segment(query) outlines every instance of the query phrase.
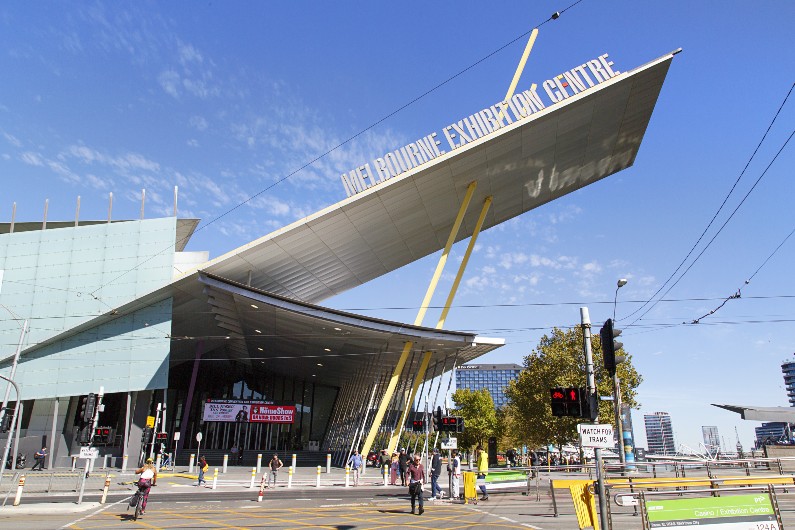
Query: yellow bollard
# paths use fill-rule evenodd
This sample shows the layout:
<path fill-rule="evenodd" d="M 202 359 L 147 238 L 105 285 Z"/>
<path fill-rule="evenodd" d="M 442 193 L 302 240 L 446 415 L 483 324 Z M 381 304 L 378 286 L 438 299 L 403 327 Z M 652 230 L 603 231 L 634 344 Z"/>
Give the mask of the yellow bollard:
<path fill-rule="evenodd" d="M 228 455 L 225 454 L 223 458 L 223 473 L 225 473 L 227 472 L 228 462 Z"/>
<path fill-rule="evenodd" d="M 292 487 L 292 480 L 294 471 L 292 466 L 290 466 L 288 470 L 288 483 L 287 487 L 290 488 Z"/>
<path fill-rule="evenodd" d="M 385 465 L 383 467 L 383 486 L 387 486 L 388 484 L 388 470 L 389 466 Z"/>
<path fill-rule="evenodd" d="M 214 468 L 214 472 L 212 488 L 210 489 L 215 490 L 217 486 L 218 471 L 219 472 L 218 468 Z"/>
<path fill-rule="evenodd" d="M 127 467 L 128 460 L 128 456 L 129 455 L 125 454 L 123 456 L 122 468 L 122 472 L 126 471 Z"/>
<path fill-rule="evenodd" d="M 262 457 L 264 455 L 260 454 L 257 454 L 257 460 L 256 465 L 257 473 L 259 473 L 261 469 Z"/>
<path fill-rule="evenodd" d="M 331 469 L 331 457 L 332 455 L 327 453 L 326 458 L 326 473 L 330 473 Z"/>
<path fill-rule="evenodd" d="M 100 504 L 105 504 L 110 483 L 110 473 L 107 473 L 105 483 L 103 489 L 103 493 L 100 502 Z"/>
<path fill-rule="evenodd" d="M 317 468 L 317 472 L 316 487 L 320 487 L 321 472 L 322 466 L 318 465 Z"/>
<path fill-rule="evenodd" d="M 21 500 L 22 493 L 25 481 L 25 475 L 22 475 L 20 478 L 15 498 L 13 504 L 13 506 L 17 506 L 20 504 Z"/>
<path fill-rule="evenodd" d="M 250 488 L 253 489 L 257 472 L 256 469 L 256 467 L 252 467 L 251 478 L 250 484 Z"/>
<path fill-rule="evenodd" d="M 346 465 L 345 472 L 345 486 L 346 488 L 349 487 L 350 473 L 350 466 Z"/>
<path fill-rule="evenodd" d="M 194 465 L 195 461 L 195 454 L 190 454 L 189 463 L 189 468 L 188 473 L 192 474 L 193 472 Z"/>

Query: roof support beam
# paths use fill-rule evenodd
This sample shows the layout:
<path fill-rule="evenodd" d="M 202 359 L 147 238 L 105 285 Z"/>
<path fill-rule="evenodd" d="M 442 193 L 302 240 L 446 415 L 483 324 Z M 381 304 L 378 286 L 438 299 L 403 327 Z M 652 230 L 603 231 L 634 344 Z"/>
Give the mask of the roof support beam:
<path fill-rule="evenodd" d="M 443 269 L 462 223 L 465 214 L 477 185 L 477 181 L 472 181 L 468 186 L 446 244 L 428 288 L 414 323 L 417 326 L 421 325 Z M 382 423 L 388 405 L 391 400 L 401 374 L 413 345 L 413 341 L 407 341 L 399 358 L 371 425 L 362 449 L 362 454 L 367 455 L 371 448 Z"/>

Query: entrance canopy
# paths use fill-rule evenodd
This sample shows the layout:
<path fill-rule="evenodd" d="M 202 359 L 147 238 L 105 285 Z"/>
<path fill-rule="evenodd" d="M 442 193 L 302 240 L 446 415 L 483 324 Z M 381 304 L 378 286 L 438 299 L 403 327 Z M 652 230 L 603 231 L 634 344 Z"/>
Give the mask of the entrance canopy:
<path fill-rule="evenodd" d="M 477 187 L 457 240 L 471 237 L 484 198 L 494 198 L 483 228 L 490 228 L 633 165 L 675 51 L 592 87 L 427 162 L 199 266 L 198 269 L 272 293 L 315 303 L 406 265 L 443 248 L 468 186 L 474 181 Z"/>
<path fill-rule="evenodd" d="M 745 406 L 721 404 L 712 404 L 714 406 L 728 410 L 740 414 L 742 419 L 747 420 L 770 422 L 784 422 L 795 423 L 795 407 L 771 407 Z"/>

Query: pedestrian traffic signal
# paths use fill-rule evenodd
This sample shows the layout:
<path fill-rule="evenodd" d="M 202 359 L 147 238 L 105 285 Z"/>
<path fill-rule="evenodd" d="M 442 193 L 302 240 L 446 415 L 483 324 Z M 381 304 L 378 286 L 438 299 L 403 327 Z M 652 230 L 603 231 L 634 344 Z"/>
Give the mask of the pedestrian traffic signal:
<path fill-rule="evenodd" d="M 80 429 L 79 434 L 79 443 L 82 445 L 91 445 L 93 432 L 91 428 L 87 426 L 85 426 Z"/>
<path fill-rule="evenodd" d="M 414 420 L 412 423 L 412 430 L 415 432 L 424 432 L 425 428 L 425 421 L 423 420 Z"/>
<path fill-rule="evenodd" d="M 437 406 L 437 410 L 433 411 L 432 418 L 433 431 L 440 431 L 440 424 L 442 416 L 442 411 L 441 406 Z"/>
<path fill-rule="evenodd" d="M 614 323 L 612 319 L 608 319 L 600 330 L 601 345 L 603 354 L 604 366 L 611 376 L 615 374 L 617 363 L 622 361 L 624 357 L 617 358 L 616 352 L 622 348 L 624 344 L 614 339 L 621 335 L 621 330 L 614 328 Z"/>
<path fill-rule="evenodd" d="M 455 432 L 460 433 L 466 432 L 464 430 L 464 418 L 462 417 L 457 417 L 457 421 L 456 430 Z"/>
<path fill-rule="evenodd" d="M 156 440 L 159 442 L 166 441 L 168 438 L 168 433 L 166 432 L 160 432 L 156 433 Z"/>
<path fill-rule="evenodd" d="M 109 445 L 112 441 L 112 429 L 109 427 L 99 427 L 94 429 L 94 434 L 93 438 L 92 443 L 96 445 Z"/>
<path fill-rule="evenodd" d="M 590 418 L 592 413 L 591 398 L 585 388 L 571 387 L 564 388 L 560 387 L 550 389 L 551 407 L 553 416 L 558 417 L 567 417 Z"/>
<path fill-rule="evenodd" d="M 556 417 L 568 416 L 564 389 L 560 387 L 550 389 L 552 415 Z"/>
<path fill-rule="evenodd" d="M 460 417 L 446 416 L 441 418 L 440 426 L 439 428 L 440 432 L 460 432 L 458 428 Z"/>

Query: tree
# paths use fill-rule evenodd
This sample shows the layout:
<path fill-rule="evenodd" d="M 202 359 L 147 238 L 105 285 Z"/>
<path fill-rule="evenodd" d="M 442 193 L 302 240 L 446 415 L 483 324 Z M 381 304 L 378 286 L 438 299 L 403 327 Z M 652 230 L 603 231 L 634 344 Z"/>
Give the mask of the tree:
<path fill-rule="evenodd" d="M 551 334 L 543 336 L 538 345 L 524 360 L 524 368 L 517 379 L 511 382 L 505 391 L 509 399 L 504 419 L 506 435 L 516 443 L 527 443 L 531 448 L 553 444 L 560 446 L 577 440 L 576 425 L 586 420 L 575 418 L 552 416 L 550 404 L 550 387 L 586 387 L 585 360 L 583 350 L 582 329 L 578 326 L 568 330 L 553 328 Z M 638 408 L 636 389 L 642 382 L 642 378 L 632 364 L 632 356 L 624 350 L 625 361 L 617 366 L 621 387 L 622 401 L 632 408 Z M 600 338 L 597 332 L 592 338 L 592 348 L 598 396 L 613 395 L 612 379 L 603 366 Z M 599 401 L 599 416 L 603 423 L 613 423 L 612 402 Z"/>
<path fill-rule="evenodd" d="M 484 388 L 480 390 L 460 389 L 453 393 L 452 398 L 456 405 L 454 415 L 464 417 L 464 433 L 458 435 L 459 449 L 469 449 L 478 445 L 486 446 L 486 440 L 497 433 L 498 425 L 497 415 L 493 400 L 488 390 Z"/>

